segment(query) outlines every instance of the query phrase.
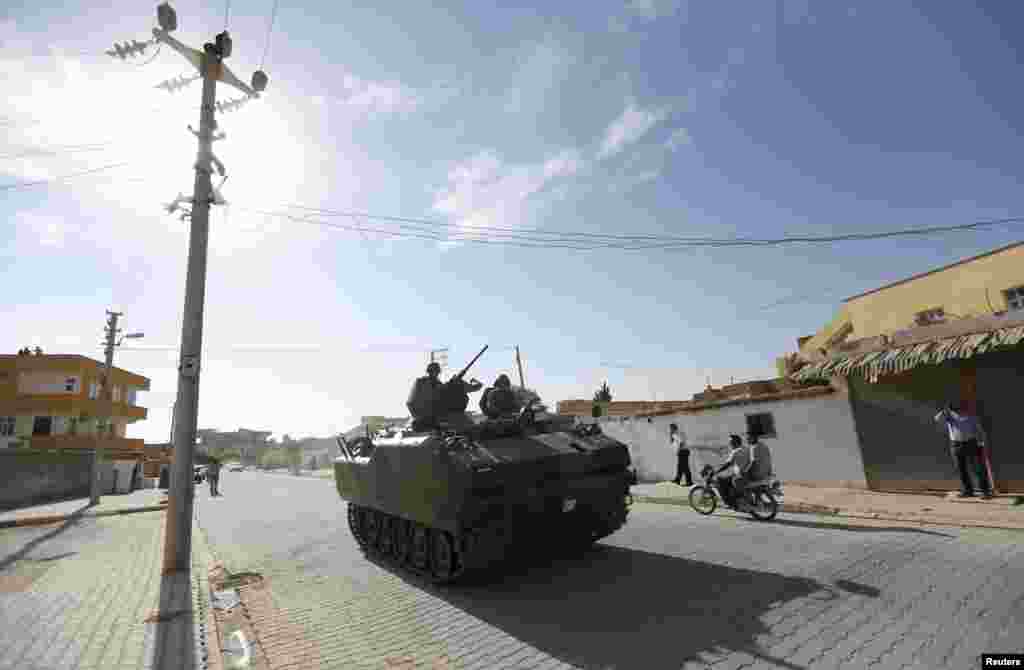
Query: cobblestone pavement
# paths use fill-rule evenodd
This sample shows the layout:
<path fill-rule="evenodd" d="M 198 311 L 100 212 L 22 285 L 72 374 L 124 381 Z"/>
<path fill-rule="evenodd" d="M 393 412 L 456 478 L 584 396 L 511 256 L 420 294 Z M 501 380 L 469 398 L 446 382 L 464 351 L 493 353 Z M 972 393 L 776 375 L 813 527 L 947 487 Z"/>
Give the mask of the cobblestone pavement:
<path fill-rule="evenodd" d="M 195 596 L 200 590 L 192 586 L 188 572 L 164 577 L 160 575 L 165 513 L 145 512 L 126 516 L 75 519 L 46 526 L 0 529 L 0 670 L 36 670 L 70 668 L 114 670 L 147 668 L 192 670 L 202 664 L 197 653 L 194 612 Z"/>
<path fill-rule="evenodd" d="M 875 521 L 852 522 L 808 515 L 783 515 L 767 524 L 722 512 L 705 518 L 681 507 L 635 504 L 626 527 L 584 555 L 561 557 L 518 569 L 499 584 L 438 588 L 368 561 L 358 550 L 347 529 L 345 511 L 332 482 L 310 478 L 273 477 L 257 473 L 233 473 L 222 480 L 222 498 L 197 497 L 199 521 L 214 552 L 232 573 L 251 572 L 264 576 L 262 600 L 254 605 L 252 623 L 268 667 L 379 668 L 598 668 L 602 669 L 755 668 L 965 669 L 978 667 L 979 653 L 1021 651 L 1024 640 L 1024 536 L 1016 531 L 906 527 Z"/>

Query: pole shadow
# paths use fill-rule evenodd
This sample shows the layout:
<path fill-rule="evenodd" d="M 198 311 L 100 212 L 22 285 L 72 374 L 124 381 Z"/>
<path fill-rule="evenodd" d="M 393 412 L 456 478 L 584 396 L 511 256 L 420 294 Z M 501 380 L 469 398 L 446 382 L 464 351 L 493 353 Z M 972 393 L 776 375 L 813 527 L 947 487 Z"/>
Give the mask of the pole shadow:
<path fill-rule="evenodd" d="M 24 559 L 33 549 L 46 542 L 55 538 L 81 522 L 87 507 L 83 507 L 72 514 L 56 528 L 42 535 L 31 540 L 17 550 L 12 553 L 0 558 L 0 571 L 19 561 Z"/>
<path fill-rule="evenodd" d="M 401 571 L 373 557 L 371 561 L 405 581 L 433 594 L 459 609 L 564 662 L 581 668 L 675 670 L 688 661 L 709 662 L 733 652 L 743 652 L 780 668 L 804 670 L 799 666 L 760 650 L 756 638 L 771 632 L 761 617 L 786 602 L 802 598 L 839 601 L 854 596 L 878 597 L 878 590 L 850 582 L 835 587 L 811 579 L 721 565 L 614 546 L 597 545 L 587 552 L 530 560 L 507 567 L 484 582 L 438 587 L 421 578 Z"/>
<path fill-rule="evenodd" d="M 186 570 L 163 575 L 161 579 L 158 609 L 150 614 L 144 621 L 148 625 L 153 626 L 152 641 L 152 653 L 148 667 L 158 670 L 197 670 L 201 665 L 196 657 L 195 615 L 193 605 L 190 571 Z"/>

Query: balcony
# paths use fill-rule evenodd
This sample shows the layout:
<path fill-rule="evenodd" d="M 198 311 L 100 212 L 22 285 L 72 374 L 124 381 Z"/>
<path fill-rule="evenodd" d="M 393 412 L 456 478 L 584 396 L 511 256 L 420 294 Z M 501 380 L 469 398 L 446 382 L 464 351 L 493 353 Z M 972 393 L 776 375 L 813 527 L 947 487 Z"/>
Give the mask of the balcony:
<path fill-rule="evenodd" d="M 18 394 L 9 404 L 11 414 L 45 414 L 59 416 L 77 416 L 83 413 L 92 416 L 105 416 L 109 410 L 106 402 L 70 394 Z M 149 411 L 143 407 L 129 405 L 123 402 L 114 402 L 112 405 L 114 417 L 131 421 L 145 420 Z"/>
<path fill-rule="evenodd" d="M 29 440 L 29 447 L 39 449 L 56 449 L 93 450 L 101 446 L 105 449 L 105 455 L 108 460 L 142 460 L 144 453 L 144 440 L 140 439 L 108 437 L 101 438 L 89 435 L 52 435 L 48 436 L 32 436 Z"/>

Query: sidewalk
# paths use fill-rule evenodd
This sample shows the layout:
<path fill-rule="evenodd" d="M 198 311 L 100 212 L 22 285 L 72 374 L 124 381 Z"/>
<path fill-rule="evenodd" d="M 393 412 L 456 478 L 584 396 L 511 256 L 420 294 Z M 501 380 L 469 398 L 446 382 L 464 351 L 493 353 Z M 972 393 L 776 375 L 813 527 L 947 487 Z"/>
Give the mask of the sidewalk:
<path fill-rule="evenodd" d="M 45 668 L 191 670 L 208 667 L 208 595 L 206 575 L 209 554 L 194 524 L 192 570 L 161 575 L 166 515 L 159 512 L 114 517 L 72 517 L 54 526 L 12 527 L 0 530 L 0 668 Z"/>
<path fill-rule="evenodd" d="M 1024 505 L 1020 496 L 1000 495 L 990 500 L 978 498 L 962 499 L 940 495 L 893 493 L 884 493 L 855 489 L 824 488 L 790 485 L 783 483 L 783 501 L 780 511 L 794 513 L 807 513 L 833 515 L 843 517 L 880 519 L 929 524 L 1024 530 Z M 630 489 L 637 501 L 689 506 L 688 498 L 689 488 L 668 482 L 636 484 Z"/>
<path fill-rule="evenodd" d="M 90 508 L 88 497 L 47 504 L 37 505 L 0 513 L 0 528 L 48 524 L 62 521 L 76 516 L 87 517 L 99 517 L 145 511 L 156 511 L 165 509 L 167 496 L 166 491 L 155 489 L 144 489 L 127 494 L 110 494 L 101 496 L 99 505 Z"/>

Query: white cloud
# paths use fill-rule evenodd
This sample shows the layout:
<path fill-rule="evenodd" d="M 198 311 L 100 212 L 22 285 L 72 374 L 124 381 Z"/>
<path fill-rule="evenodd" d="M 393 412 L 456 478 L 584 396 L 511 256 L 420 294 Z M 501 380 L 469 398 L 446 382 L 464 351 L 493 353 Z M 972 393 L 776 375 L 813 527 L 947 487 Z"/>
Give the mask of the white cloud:
<path fill-rule="evenodd" d="M 608 22 L 609 30 L 613 32 L 628 32 L 632 25 L 638 23 L 647 23 L 672 16 L 685 14 L 687 8 L 685 0 L 629 0 L 624 6 L 621 12 L 610 17 Z"/>
<path fill-rule="evenodd" d="M 671 151 L 675 151 L 682 146 L 690 144 L 693 141 L 688 130 L 686 127 L 681 127 L 674 130 L 666 141 L 664 146 Z"/>
<path fill-rule="evenodd" d="M 575 176 L 585 168 L 585 162 L 575 150 L 566 150 L 553 155 L 540 162 L 516 165 L 503 163 L 492 151 L 483 152 L 449 169 L 447 185 L 434 193 L 433 210 L 448 216 L 463 227 L 478 226 L 515 226 L 525 218 L 525 210 L 530 199 L 557 181 Z"/>
<path fill-rule="evenodd" d="M 412 113 L 423 103 L 422 96 L 399 82 L 389 81 L 374 81 L 361 78 L 351 73 L 346 73 L 341 80 L 342 93 L 325 100 L 328 104 L 333 103 L 342 107 L 347 111 L 358 117 L 374 119 L 386 116 Z"/>
<path fill-rule="evenodd" d="M 605 132 L 598 154 L 598 159 L 603 159 L 618 153 L 628 145 L 638 140 L 668 115 L 662 110 L 647 110 L 637 107 L 633 102 L 629 102 L 621 115 L 609 125 Z"/>

